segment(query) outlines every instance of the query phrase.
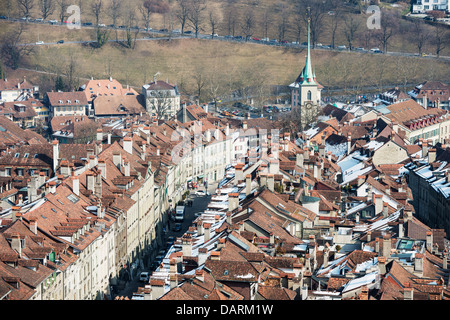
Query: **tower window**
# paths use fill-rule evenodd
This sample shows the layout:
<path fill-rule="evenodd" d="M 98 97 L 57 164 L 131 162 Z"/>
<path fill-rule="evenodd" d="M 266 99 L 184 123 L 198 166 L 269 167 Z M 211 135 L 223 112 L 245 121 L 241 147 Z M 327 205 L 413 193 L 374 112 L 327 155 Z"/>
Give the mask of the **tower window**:
<path fill-rule="evenodd" d="M 312 100 L 312 95 L 310 89 L 307 93 L 307 100 L 310 100 L 308 101 Z"/>

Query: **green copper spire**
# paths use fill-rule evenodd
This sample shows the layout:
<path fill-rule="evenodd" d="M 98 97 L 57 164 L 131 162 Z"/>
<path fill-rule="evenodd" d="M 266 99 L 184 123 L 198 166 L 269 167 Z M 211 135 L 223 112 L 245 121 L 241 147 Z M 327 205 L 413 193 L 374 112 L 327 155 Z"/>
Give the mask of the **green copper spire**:
<path fill-rule="evenodd" d="M 311 65 L 311 61 L 310 44 L 310 18 L 308 15 L 308 33 L 307 52 L 306 63 L 303 72 L 303 83 L 314 84 L 314 76 Z M 309 15 L 309 11 L 308 9 L 308 13 Z"/>

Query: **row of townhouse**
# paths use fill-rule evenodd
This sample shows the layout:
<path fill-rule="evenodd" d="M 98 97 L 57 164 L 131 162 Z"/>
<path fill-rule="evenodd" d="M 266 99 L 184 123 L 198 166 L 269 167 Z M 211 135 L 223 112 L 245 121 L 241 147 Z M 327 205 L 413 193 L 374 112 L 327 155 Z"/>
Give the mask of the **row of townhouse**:
<path fill-rule="evenodd" d="M 408 148 L 408 157 L 393 163 L 389 160 L 373 165 L 371 159 L 377 151 L 398 139 L 392 126 L 377 120 L 370 124 L 356 123 L 337 126 L 339 134 L 353 133 L 350 139 L 344 141 L 345 150 L 326 148 L 329 139 L 321 139 L 319 144 L 300 134 L 303 144 L 292 143 L 285 134 L 279 144 L 282 148 L 273 148 L 276 141 L 269 140 L 267 161 L 258 160 L 255 164 L 248 159 L 228 169 L 205 212 L 195 220 L 187 233 L 177 240 L 168 251 L 161 264 L 150 277 L 150 281 L 137 291 L 132 299 L 150 299 L 173 300 L 185 299 L 206 300 L 228 299 L 249 300 L 277 299 L 330 300 L 442 300 L 449 296 L 448 285 L 448 242 L 442 229 L 427 226 L 419 220 L 412 205 L 413 194 L 407 183 L 405 164 L 421 152 L 421 148 Z M 270 161 L 277 149 L 279 162 Z M 357 126 L 365 127 L 368 133 L 352 128 Z"/>

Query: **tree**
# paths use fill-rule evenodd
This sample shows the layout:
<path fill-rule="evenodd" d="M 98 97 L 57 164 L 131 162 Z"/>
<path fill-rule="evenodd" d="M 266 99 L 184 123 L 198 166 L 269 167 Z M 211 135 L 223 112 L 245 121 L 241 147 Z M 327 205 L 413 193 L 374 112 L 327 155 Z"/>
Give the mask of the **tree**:
<path fill-rule="evenodd" d="M 254 13 L 252 9 L 253 8 L 248 7 L 244 12 L 243 17 L 241 24 L 241 29 L 242 33 L 244 36 L 246 41 L 248 41 L 252 35 L 253 35 L 256 22 L 255 19 Z"/>
<path fill-rule="evenodd" d="M 184 29 L 186 25 L 189 12 L 189 0 L 177 0 L 178 8 L 177 6 L 176 12 L 175 14 L 181 25 L 181 33 L 184 33 Z"/>
<path fill-rule="evenodd" d="M 17 0 L 17 5 L 18 3 L 19 10 L 24 17 L 28 20 L 30 18 L 32 9 L 33 9 L 35 4 L 34 1 L 35 0 Z"/>
<path fill-rule="evenodd" d="M 202 12 L 206 10 L 206 1 L 204 0 L 190 0 L 189 3 L 189 13 L 187 17 L 188 21 L 188 23 L 194 31 L 195 33 L 195 37 L 198 38 L 198 34 L 202 27 L 204 17 Z"/>
<path fill-rule="evenodd" d="M 53 0 L 40 0 L 39 2 L 39 6 L 42 16 L 43 19 L 46 20 L 48 16 L 52 15 L 55 9 L 55 4 Z"/>
<path fill-rule="evenodd" d="M 355 39 L 355 36 L 360 24 L 353 16 L 354 15 L 350 14 L 345 17 L 344 32 L 348 43 L 349 49 L 350 50 L 354 49 L 353 48 L 353 43 Z"/>
<path fill-rule="evenodd" d="M 202 24 L 204 18 L 203 13 L 206 9 L 206 1 L 204 0 L 190 0 L 189 3 L 188 12 L 189 12 L 187 17 L 189 25 L 194 29 L 195 35 L 195 37 L 198 38 L 198 34 L 201 29 Z"/>
<path fill-rule="evenodd" d="M 437 57 L 439 58 L 440 54 L 445 48 L 449 41 L 449 35 L 447 30 L 446 27 L 440 25 L 436 25 L 435 28 L 434 36 L 432 40 L 434 45 L 435 45 L 435 52 Z"/>
<path fill-rule="evenodd" d="M 107 29 L 103 30 L 98 26 L 97 25 L 96 31 L 97 37 L 97 41 L 95 45 L 97 49 L 103 47 L 104 44 L 106 44 L 109 38 L 109 33 Z"/>
<path fill-rule="evenodd" d="M 95 25 L 98 26 L 100 19 L 100 17 L 103 11 L 103 4 L 102 0 L 95 0 L 91 5 L 91 9 L 95 19 Z"/>
<path fill-rule="evenodd" d="M 239 12 L 233 4 L 229 4 L 226 8 L 224 14 L 224 21 L 225 19 L 228 34 L 234 37 L 238 23 L 240 14 L 239 13 Z"/>
<path fill-rule="evenodd" d="M 120 17 L 122 13 L 121 10 L 122 6 L 122 2 L 119 0 L 111 0 L 110 4 L 109 4 L 107 12 L 112 21 L 113 25 L 116 26 L 117 22 Z"/>
<path fill-rule="evenodd" d="M 340 7 L 336 7 L 334 14 L 329 16 L 329 25 L 331 37 L 331 47 L 335 49 L 335 45 L 336 35 L 339 25 L 341 25 L 343 16 L 342 11 L 338 8 Z"/>
<path fill-rule="evenodd" d="M 1 39 L 1 55 L 4 60 L 5 65 L 9 66 L 13 69 L 17 69 L 25 56 L 30 55 L 33 51 L 33 46 L 25 45 L 21 44 L 22 41 L 23 25 L 20 23 L 18 29 L 13 30 L 4 34 Z"/>
<path fill-rule="evenodd" d="M 56 77 L 55 84 L 55 91 L 65 91 L 66 89 L 66 84 L 65 84 L 63 79 L 61 75 L 59 75 Z"/>
<path fill-rule="evenodd" d="M 67 9 L 69 6 L 68 0 L 56 0 L 58 5 L 58 16 L 61 23 L 63 23 L 66 19 L 68 15 L 67 10 Z"/>
<path fill-rule="evenodd" d="M 219 18 L 217 14 L 213 11 L 210 11 L 209 14 L 209 20 L 211 28 L 211 38 L 214 38 L 214 36 L 217 24 L 219 23 Z"/>
<path fill-rule="evenodd" d="M 272 21 L 271 10 L 267 9 L 262 13 L 261 21 L 262 35 L 263 38 L 268 38 L 269 28 L 270 25 L 272 25 Z"/>
<path fill-rule="evenodd" d="M 145 28 L 148 30 L 152 13 L 158 13 L 163 14 L 168 13 L 170 9 L 167 3 L 159 0 L 144 0 L 141 7 L 139 7 L 139 9 L 142 15 L 144 22 Z"/>
<path fill-rule="evenodd" d="M 380 29 L 375 31 L 375 36 L 378 40 L 383 48 L 383 51 L 386 55 L 390 38 L 393 36 L 394 32 L 398 27 L 398 23 L 399 17 L 391 12 L 383 11 L 381 16 Z"/>
<path fill-rule="evenodd" d="M 429 36 L 428 32 L 425 27 L 424 23 L 418 19 L 414 19 L 412 31 L 412 39 L 415 43 L 418 50 L 419 55 L 422 55 L 422 52 L 427 41 Z"/>
<path fill-rule="evenodd" d="M 297 10 L 301 11 L 301 16 L 306 24 L 308 17 L 310 17 L 310 21 L 311 43 L 314 48 L 323 30 L 324 23 L 323 22 L 324 18 L 330 7 L 329 6 L 328 2 L 321 0 L 301 0 L 296 4 L 299 6 Z"/>
<path fill-rule="evenodd" d="M 286 7 L 282 5 L 280 5 L 280 12 L 278 22 L 278 39 L 280 42 L 284 40 L 287 32 L 288 26 L 288 11 Z"/>

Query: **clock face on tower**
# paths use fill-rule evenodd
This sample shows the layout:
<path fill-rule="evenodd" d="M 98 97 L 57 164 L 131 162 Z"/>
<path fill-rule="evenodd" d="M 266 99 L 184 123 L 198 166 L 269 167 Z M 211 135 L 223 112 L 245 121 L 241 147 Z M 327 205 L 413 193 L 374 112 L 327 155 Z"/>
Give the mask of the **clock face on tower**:
<path fill-rule="evenodd" d="M 309 102 L 305 104 L 305 106 L 308 110 L 312 108 L 312 103 Z"/>

